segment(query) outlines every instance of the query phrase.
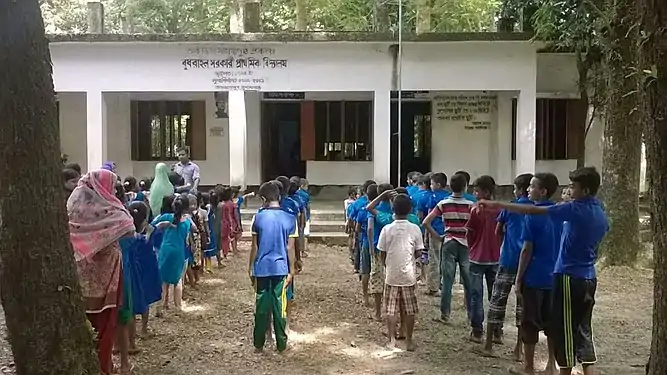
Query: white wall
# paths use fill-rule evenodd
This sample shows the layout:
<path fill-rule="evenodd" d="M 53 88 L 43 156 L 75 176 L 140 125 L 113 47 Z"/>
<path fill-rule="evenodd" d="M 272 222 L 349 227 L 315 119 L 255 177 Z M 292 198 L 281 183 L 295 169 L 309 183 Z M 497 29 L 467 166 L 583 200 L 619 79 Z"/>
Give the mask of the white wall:
<path fill-rule="evenodd" d="M 247 47 L 273 49 L 272 59 L 288 60 L 287 68 L 258 68 L 252 73 L 264 80 L 262 91 L 307 91 L 307 100 L 372 100 L 375 92 L 391 90 L 393 62 L 388 43 L 267 43 L 260 45 L 225 43 L 106 43 L 51 43 L 55 85 L 61 99 L 61 115 L 63 150 L 74 161 L 86 165 L 86 94 L 67 93 L 89 91 L 92 85 L 105 92 L 108 120 L 108 158 L 117 162 L 120 173 L 138 176 L 152 175 L 155 162 L 134 162 L 130 160 L 130 100 L 206 100 L 207 127 L 224 126 L 225 137 L 207 137 L 207 161 L 196 161 L 202 169 L 202 184 L 229 183 L 229 152 L 228 121 L 215 118 L 214 83 L 216 69 L 192 68 L 184 69 L 183 58 L 225 59 L 226 55 L 191 53 L 194 48 L 206 47 L 213 51 L 226 48 Z M 404 44 L 401 85 L 403 90 L 431 90 L 432 94 L 461 92 L 490 93 L 496 97 L 488 130 L 470 132 L 451 122 L 439 121 L 434 112 L 432 169 L 451 173 L 459 169 L 469 170 L 472 175 L 492 174 L 499 184 L 509 184 L 514 176 L 514 164 L 511 160 L 511 100 L 521 89 L 551 95 L 576 95 L 576 67 L 572 56 L 563 54 L 535 55 L 536 46 L 529 42 L 443 42 L 439 43 L 408 43 Z M 374 174 L 374 162 L 311 162 L 307 163 L 307 177 L 312 184 L 357 184 Z M 247 127 L 246 162 L 246 182 L 252 185 L 261 184 L 261 92 L 246 92 L 245 98 Z M 374 159 L 386 162 L 390 158 L 389 139 L 375 138 Z M 572 161 L 538 162 L 534 168 L 555 170 L 560 178 L 565 175 Z M 599 130 L 594 128 L 586 141 L 593 160 L 598 149 L 593 147 Z M 376 130 L 390 127 L 385 119 L 375 123 Z M 533 74 L 537 63 L 537 81 Z M 389 103 L 379 103 L 386 109 Z"/>

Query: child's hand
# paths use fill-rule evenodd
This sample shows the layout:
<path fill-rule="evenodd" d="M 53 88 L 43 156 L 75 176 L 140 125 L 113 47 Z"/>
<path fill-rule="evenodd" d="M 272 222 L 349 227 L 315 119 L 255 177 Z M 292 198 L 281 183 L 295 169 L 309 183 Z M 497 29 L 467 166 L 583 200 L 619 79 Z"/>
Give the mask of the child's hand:
<path fill-rule="evenodd" d="M 288 288 L 292 281 L 293 277 L 293 276 L 290 272 L 286 277 L 283 288 L 286 289 Z"/>
<path fill-rule="evenodd" d="M 301 273 L 301 272 L 303 268 L 303 264 L 301 260 L 299 260 L 295 262 L 296 273 L 298 274 Z"/>

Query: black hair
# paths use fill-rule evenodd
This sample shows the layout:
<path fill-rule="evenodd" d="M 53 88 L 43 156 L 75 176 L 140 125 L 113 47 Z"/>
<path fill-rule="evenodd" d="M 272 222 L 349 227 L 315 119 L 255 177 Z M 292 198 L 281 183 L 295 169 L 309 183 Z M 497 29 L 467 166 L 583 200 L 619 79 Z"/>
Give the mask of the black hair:
<path fill-rule="evenodd" d="M 119 199 L 121 203 L 126 204 L 127 202 L 127 196 L 125 195 L 125 191 L 122 183 L 118 180 L 116 180 L 115 185 L 115 197 Z"/>
<path fill-rule="evenodd" d="M 450 187 L 453 193 L 463 193 L 466 187 L 466 183 L 465 176 L 459 174 L 459 175 L 456 174 L 451 177 L 450 183 Z"/>
<path fill-rule="evenodd" d="M 404 194 L 408 195 L 408 192 L 406 188 L 402 187 L 398 187 L 393 190 L 398 194 Z"/>
<path fill-rule="evenodd" d="M 517 190 L 523 191 L 523 193 L 525 196 L 530 185 L 530 181 L 533 177 L 533 174 L 529 173 L 519 174 L 514 180 L 513 183 L 515 186 Z"/>
<path fill-rule="evenodd" d="M 125 192 L 133 192 L 137 190 L 137 181 L 135 177 L 131 176 L 127 176 L 124 180 L 123 184 Z"/>
<path fill-rule="evenodd" d="M 173 204 L 176 197 L 176 195 L 168 195 L 163 197 L 162 201 L 161 214 L 174 213 L 174 211 Z"/>
<path fill-rule="evenodd" d="M 359 189 L 358 187 L 349 187 L 348 190 L 348 197 L 352 196 L 356 196 L 357 193 Z M 365 192 L 364 193 L 365 195 Z"/>
<path fill-rule="evenodd" d="M 233 192 L 232 188 L 230 187 L 226 187 L 222 189 L 219 195 L 219 197 L 220 201 L 224 202 L 232 200 Z"/>
<path fill-rule="evenodd" d="M 597 195 L 601 182 L 601 178 L 595 167 L 582 167 L 570 172 L 569 174 L 569 178 L 571 182 L 576 183 L 584 190 L 588 190 L 588 194 L 592 196 Z"/>
<path fill-rule="evenodd" d="M 292 176 L 291 178 L 290 176 L 290 181 L 296 184 L 298 190 L 299 186 L 300 188 L 301 182 L 301 178 L 298 176 Z"/>
<path fill-rule="evenodd" d="M 364 182 L 362 186 L 362 190 L 364 193 L 371 184 L 376 184 L 376 182 L 372 180 L 368 180 Z"/>
<path fill-rule="evenodd" d="M 377 190 L 378 190 L 378 194 L 382 194 L 384 192 L 388 190 L 392 190 L 394 189 L 393 185 L 392 185 L 388 183 L 381 183 L 383 184 L 379 184 Z"/>
<path fill-rule="evenodd" d="M 198 192 L 198 204 L 200 208 L 204 209 L 206 206 L 206 205 L 210 203 L 210 197 L 209 193 L 203 192 Z"/>
<path fill-rule="evenodd" d="M 374 184 L 372 184 L 368 186 L 365 193 L 369 201 L 376 199 L 379 194 L 378 193 L 378 185 Z"/>
<path fill-rule="evenodd" d="M 169 180 L 172 185 L 176 187 L 176 186 L 180 186 L 184 185 L 184 180 L 182 176 L 177 173 L 173 171 L 168 173 L 168 178 Z"/>
<path fill-rule="evenodd" d="M 492 176 L 487 175 L 483 175 L 479 177 L 473 182 L 473 186 L 474 186 L 482 190 L 486 191 L 492 196 L 494 196 L 496 187 L 496 183 Z"/>
<path fill-rule="evenodd" d="M 79 172 L 73 169 L 69 168 L 66 168 L 61 171 L 61 175 L 63 179 L 63 183 L 73 179 L 78 179 L 81 177 Z"/>
<path fill-rule="evenodd" d="M 77 163 L 69 163 L 64 166 L 64 169 L 70 169 L 76 171 L 80 176 L 82 172 L 81 166 Z"/>
<path fill-rule="evenodd" d="M 558 178 L 552 173 L 536 173 L 534 176 L 535 179 L 539 181 L 539 185 L 541 189 L 546 189 L 547 193 L 547 199 L 552 197 L 558 188 L 559 184 Z"/>
<path fill-rule="evenodd" d="M 219 198 L 220 200 L 218 193 L 215 189 L 213 189 L 208 192 L 209 197 L 209 203 L 213 209 L 214 208 L 218 206 L 217 205 L 219 204 Z"/>
<path fill-rule="evenodd" d="M 399 194 L 392 200 L 392 209 L 394 213 L 398 216 L 406 217 L 412 210 L 412 203 L 409 197 L 405 194 Z"/>
<path fill-rule="evenodd" d="M 430 180 L 438 184 L 443 188 L 445 188 L 447 184 L 448 179 L 446 174 L 441 172 L 437 173 L 435 173 L 431 175 Z"/>
<path fill-rule="evenodd" d="M 138 186 L 141 191 L 149 191 L 151 187 L 153 180 L 153 178 L 147 177 L 144 178 L 139 181 L 139 182 Z"/>
<path fill-rule="evenodd" d="M 275 181 L 279 182 L 282 186 L 280 192 L 281 196 L 284 196 L 289 195 L 290 189 L 290 179 L 285 176 L 278 176 Z"/>
<path fill-rule="evenodd" d="M 431 174 L 429 173 L 425 174 L 424 174 L 419 177 L 418 185 L 420 186 L 424 186 L 429 187 L 430 185 L 431 178 Z"/>
<path fill-rule="evenodd" d="M 239 194 L 241 189 L 241 186 L 235 185 L 230 187 L 231 189 L 232 195 L 232 199 L 238 197 Z"/>
<path fill-rule="evenodd" d="M 138 201 L 134 201 L 129 204 L 129 209 L 130 213 L 133 218 L 135 227 L 137 232 L 141 231 L 143 223 L 147 220 L 150 211 L 148 207 L 144 202 Z"/>
<path fill-rule="evenodd" d="M 470 183 L 471 177 L 469 173 L 463 170 L 458 170 L 460 171 L 455 172 L 455 175 L 457 175 L 459 174 L 464 176 L 466 180 L 466 184 L 469 185 Z"/>
<path fill-rule="evenodd" d="M 187 213 L 189 206 L 189 200 L 187 203 L 182 195 L 176 195 L 173 201 L 173 211 L 174 215 L 173 224 L 177 226 L 180 222 L 183 215 Z"/>
<path fill-rule="evenodd" d="M 289 180 L 289 185 L 288 194 L 286 195 L 290 195 L 290 196 L 296 193 L 299 189 L 299 181 L 292 179 Z"/>
<path fill-rule="evenodd" d="M 260 187 L 258 192 L 258 196 L 263 197 L 266 202 L 275 202 L 279 201 L 281 195 L 279 187 L 279 184 L 274 181 L 270 181 L 263 183 Z"/>

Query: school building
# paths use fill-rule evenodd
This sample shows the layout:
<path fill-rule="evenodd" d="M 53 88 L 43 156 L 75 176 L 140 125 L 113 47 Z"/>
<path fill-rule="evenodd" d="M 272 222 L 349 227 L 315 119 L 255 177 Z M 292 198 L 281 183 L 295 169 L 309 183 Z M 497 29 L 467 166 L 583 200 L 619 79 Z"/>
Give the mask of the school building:
<path fill-rule="evenodd" d="M 474 177 L 488 173 L 501 185 L 509 185 L 516 173 L 551 171 L 566 185 L 568 172 L 575 167 L 581 142 L 586 142 L 587 164 L 601 166 L 601 126 L 594 124 L 585 141 L 581 113 L 589 109 L 578 100 L 576 64 L 571 54 L 543 52 L 544 44 L 530 41 L 530 34 L 504 33 L 405 35 L 399 55 L 396 35 L 365 33 L 260 33 L 215 35 L 122 35 L 114 34 L 49 36 L 55 86 L 58 102 L 62 152 L 87 169 L 99 167 L 108 159 L 116 162 L 120 175 L 151 176 L 156 161 L 175 161 L 178 146 L 190 147 L 192 159 L 200 165 L 203 185 L 228 184 L 255 186 L 279 175 L 305 175 L 313 186 L 356 185 L 369 178 L 395 183 L 409 171 L 443 171 L 449 175 L 462 168 Z M 398 88 L 402 90 L 400 117 Z"/>

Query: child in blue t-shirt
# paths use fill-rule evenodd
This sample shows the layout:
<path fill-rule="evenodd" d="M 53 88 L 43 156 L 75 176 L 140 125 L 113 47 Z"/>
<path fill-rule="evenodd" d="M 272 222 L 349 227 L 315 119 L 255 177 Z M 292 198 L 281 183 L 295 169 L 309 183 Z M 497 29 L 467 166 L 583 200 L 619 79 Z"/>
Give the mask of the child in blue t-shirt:
<path fill-rule="evenodd" d="M 562 223 L 544 215 L 526 215 L 521 239 L 523 243 L 519 261 L 516 279 L 516 292 L 522 302 L 521 339 L 523 343 L 525 355 L 523 372 L 532 373 L 536 372 L 534 360 L 535 347 L 539 339 L 539 332 L 543 330 L 551 312 L 551 296 L 553 277 L 553 272 L 560 244 Z M 531 180 L 528 192 L 528 198 L 538 207 L 549 207 L 555 205 L 550 199 L 558 188 L 558 179 L 553 173 L 537 173 Z M 548 359 L 545 372 L 556 374 L 556 368 L 552 342 L 548 340 Z"/>
<path fill-rule="evenodd" d="M 360 207 L 354 220 L 355 224 L 355 233 L 358 233 L 359 251 L 359 273 L 362 284 L 362 290 L 364 305 L 366 306 L 370 306 L 369 299 L 369 284 L 371 269 L 371 257 L 368 234 L 368 219 L 369 215 L 366 207 Z M 365 193 L 366 198 L 371 201 L 377 197 L 377 184 L 370 184 Z"/>
<path fill-rule="evenodd" d="M 484 349 L 487 354 L 492 352 L 494 343 L 502 344 L 503 336 L 503 328 L 509 295 L 515 282 L 521 250 L 523 246 L 521 238 L 524 225 L 524 215 L 506 210 L 502 210 L 497 220 L 496 233 L 503 236 L 498 271 L 494 283 L 487 316 L 487 335 Z M 528 173 L 517 176 L 514 180 L 514 186 L 515 202 L 519 204 L 534 205 L 528 197 L 528 189 L 533 175 Z M 521 301 L 517 300 L 516 305 L 515 322 L 519 332 L 513 353 L 515 360 L 520 361 L 522 357 L 521 326 Z"/>
<path fill-rule="evenodd" d="M 252 241 L 248 273 L 256 294 L 256 300 L 253 337 L 253 343 L 257 351 L 263 350 L 272 319 L 275 332 L 277 350 L 281 352 L 287 348 L 288 317 L 287 312 L 287 291 L 297 270 L 295 242 L 298 236 L 298 228 L 295 216 L 281 208 L 279 184 L 272 182 L 267 182 L 260 187 L 258 195 L 262 201 L 263 208 L 254 216 L 252 224 Z"/>
<path fill-rule="evenodd" d="M 308 192 L 309 184 L 308 180 L 305 178 L 300 178 L 300 185 L 297 191 L 298 196 L 300 197 L 302 202 L 305 206 L 305 226 L 303 232 L 304 236 L 303 243 L 303 251 L 306 252 L 308 251 L 308 241 L 310 233 L 310 196 Z"/>
<path fill-rule="evenodd" d="M 426 271 L 427 295 L 435 296 L 440 289 L 441 279 L 441 271 L 440 267 L 442 240 L 445 228 L 444 223 L 441 217 L 435 217 L 431 223 L 432 228 L 437 232 L 438 236 L 429 236 L 429 242 L 428 263 L 426 267 Z M 434 173 L 431 177 L 431 194 L 428 201 L 426 216 L 438 205 L 438 203 L 448 197 L 451 193 L 446 190 L 448 179 L 446 173 Z"/>

